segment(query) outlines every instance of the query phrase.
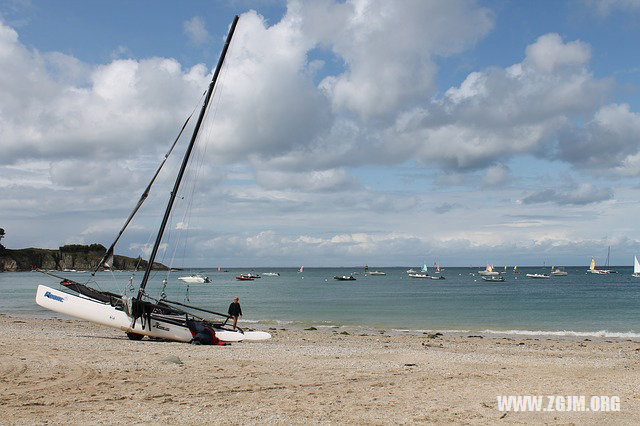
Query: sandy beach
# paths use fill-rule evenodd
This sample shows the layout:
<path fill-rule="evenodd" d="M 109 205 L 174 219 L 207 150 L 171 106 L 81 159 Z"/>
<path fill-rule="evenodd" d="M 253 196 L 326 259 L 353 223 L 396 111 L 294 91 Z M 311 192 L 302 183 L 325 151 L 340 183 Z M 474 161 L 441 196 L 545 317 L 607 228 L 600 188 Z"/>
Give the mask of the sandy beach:
<path fill-rule="evenodd" d="M 640 342 L 620 339 L 567 339 L 410 335 L 394 335 L 382 330 L 370 333 L 342 334 L 333 331 L 269 329 L 274 338 L 264 342 L 246 342 L 225 346 L 201 346 L 145 340 L 138 342 L 130 341 L 120 332 L 85 322 L 56 319 L 30 319 L 0 315 L 0 424 L 244 424 L 267 423 L 385 424 L 434 422 L 471 424 L 510 423 L 638 424 L 640 420 Z M 504 412 L 497 409 L 497 395 L 585 395 L 588 408 L 591 395 L 619 396 L 619 412 Z"/>

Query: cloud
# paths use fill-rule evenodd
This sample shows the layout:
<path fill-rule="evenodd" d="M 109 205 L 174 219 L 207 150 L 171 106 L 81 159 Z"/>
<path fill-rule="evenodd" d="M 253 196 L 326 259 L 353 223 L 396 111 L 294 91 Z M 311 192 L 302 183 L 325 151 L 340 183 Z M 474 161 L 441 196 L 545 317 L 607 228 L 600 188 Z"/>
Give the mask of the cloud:
<path fill-rule="evenodd" d="M 585 183 L 564 191 L 559 191 L 549 188 L 535 192 L 523 198 L 522 203 L 527 204 L 554 203 L 560 205 L 585 205 L 607 201 L 613 199 L 613 190 L 610 188 L 596 188 L 593 184 Z"/>
<path fill-rule="evenodd" d="M 289 8 L 298 12 L 303 20 L 306 33 L 320 44 L 328 47 L 345 62 L 346 70 L 342 73 L 326 77 L 319 86 L 330 99 L 334 111 L 352 112 L 363 119 L 385 116 L 409 103 L 421 100 L 435 91 L 435 77 L 437 68 L 434 62 L 435 56 L 446 56 L 460 52 L 468 48 L 485 35 L 493 26 L 493 17 L 491 12 L 471 1 L 437 2 L 407 1 L 394 4 L 366 1 L 349 1 L 342 3 L 320 1 Z"/>
<path fill-rule="evenodd" d="M 203 19 L 199 16 L 195 16 L 187 21 L 183 22 L 183 29 L 185 33 L 191 42 L 197 45 L 204 44 L 210 40 L 210 36 L 207 30 Z"/>
<path fill-rule="evenodd" d="M 267 171 L 258 170 L 256 176 L 256 182 L 264 188 L 277 190 L 286 189 L 298 190 L 306 192 L 345 191 L 352 190 L 358 186 L 354 178 L 350 177 L 345 170 L 331 170 L 304 172 L 289 172 Z"/>
<path fill-rule="evenodd" d="M 433 208 L 433 211 L 439 214 L 444 214 L 449 212 L 457 208 L 460 208 L 461 206 L 455 203 L 443 203 Z"/>
<path fill-rule="evenodd" d="M 555 33 L 549 33 L 538 38 L 535 43 L 527 47 L 526 51 L 527 57 L 527 61 L 535 68 L 548 73 L 552 73 L 561 67 L 581 67 L 587 64 L 591 58 L 590 46 L 580 41 L 575 41 L 564 43 L 559 35 Z"/>
<path fill-rule="evenodd" d="M 488 168 L 484 176 L 483 181 L 484 185 L 490 187 L 499 187 L 505 185 L 511 178 L 511 173 L 508 167 L 502 164 L 498 164 Z"/>
<path fill-rule="evenodd" d="M 588 0 L 587 2 L 596 12 L 598 14 L 602 16 L 607 16 L 613 12 L 617 10 L 626 11 L 636 11 L 640 10 L 640 0 Z"/>
<path fill-rule="evenodd" d="M 399 115 L 395 125 L 396 132 L 394 140 L 410 146 L 420 161 L 426 164 L 434 164 L 451 171 L 466 171 L 493 166 L 496 155 L 504 159 L 525 154 L 544 156 L 560 131 L 571 125 L 572 119 L 595 111 L 603 102 L 611 88 L 610 80 L 596 80 L 585 67 L 590 56 L 588 46 L 578 41 L 564 43 L 556 33 L 540 37 L 526 49 L 527 55 L 523 62 L 504 68 L 492 68 L 470 73 L 460 86 L 448 88 L 443 97 Z"/>
<path fill-rule="evenodd" d="M 0 23 L 0 57 L 4 65 L 0 70 L 0 88 L 3 94 L 0 104 L 0 116 L 3 124 L 0 129 L 3 151 L 0 163 L 10 164 L 23 160 L 45 158 L 50 159 L 112 159 L 153 152 L 161 146 L 165 149 L 182 120 L 194 106 L 194 101 L 206 85 L 206 71 L 201 65 L 184 71 L 174 59 L 116 60 L 101 66 L 88 66 L 69 56 L 53 53 L 44 55 L 27 49 L 19 42 L 16 32 Z"/>
<path fill-rule="evenodd" d="M 620 176 L 640 176 L 640 137 L 640 114 L 630 111 L 629 105 L 623 104 L 611 104 L 604 106 L 598 110 L 591 121 L 581 128 L 569 128 L 560 134 L 559 154 L 562 159 L 582 169 L 591 170 L 602 173 L 610 173 Z"/>

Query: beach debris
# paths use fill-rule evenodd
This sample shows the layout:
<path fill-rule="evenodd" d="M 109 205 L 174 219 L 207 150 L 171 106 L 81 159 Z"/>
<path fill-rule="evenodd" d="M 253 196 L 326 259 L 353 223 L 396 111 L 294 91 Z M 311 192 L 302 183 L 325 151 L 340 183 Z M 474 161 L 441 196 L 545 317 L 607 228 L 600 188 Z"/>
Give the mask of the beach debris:
<path fill-rule="evenodd" d="M 437 333 L 430 334 L 424 333 L 427 334 L 427 338 L 432 339 L 437 338 L 444 335 L 442 333 L 436 332 Z"/>
<path fill-rule="evenodd" d="M 179 365 L 181 365 L 183 364 L 179 357 L 174 355 L 170 355 L 163 359 L 164 362 L 167 363 L 171 363 Z"/>
<path fill-rule="evenodd" d="M 413 363 L 405 363 L 404 366 L 407 367 L 413 367 L 418 365 L 414 363 Z"/>
<path fill-rule="evenodd" d="M 469 335 L 466 337 L 471 338 L 476 338 L 483 339 L 483 336 L 479 335 Z"/>
<path fill-rule="evenodd" d="M 346 331 L 342 331 L 342 332 L 338 334 L 344 335 L 348 335 L 350 334 Z"/>
<path fill-rule="evenodd" d="M 317 330 L 317 328 L 312 326 L 307 328 L 306 328 L 303 330 L 309 331 L 313 331 Z"/>

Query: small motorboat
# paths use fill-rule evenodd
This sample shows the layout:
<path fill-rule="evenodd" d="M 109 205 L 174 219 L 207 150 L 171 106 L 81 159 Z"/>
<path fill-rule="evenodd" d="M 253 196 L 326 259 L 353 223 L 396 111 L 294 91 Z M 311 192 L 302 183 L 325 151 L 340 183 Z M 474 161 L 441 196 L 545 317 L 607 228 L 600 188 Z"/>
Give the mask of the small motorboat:
<path fill-rule="evenodd" d="M 528 278 L 541 279 L 547 279 L 551 277 L 549 276 L 551 275 L 534 273 L 535 274 L 526 274 L 527 279 Z"/>
<path fill-rule="evenodd" d="M 241 274 L 234 277 L 238 280 L 243 281 L 250 281 L 254 280 L 254 277 L 250 274 Z"/>
<path fill-rule="evenodd" d="M 356 278 L 351 275 L 347 276 L 343 275 L 344 276 L 334 276 L 335 281 L 336 280 L 345 281 L 349 281 L 356 280 Z"/>
<path fill-rule="evenodd" d="M 277 272 L 264 272 L 262 275 L 266 277 L 269 276 L 279 276 L 281 275 Z"/>
<path fill-rule="evenodd" d="M 435 280 L 443 280 L 446 278 L 443 276 L 429 276 L 430 279 Z"/>
<path fill-rule="evenodd" d="M 208 277 L 200 275 L 201 274 L 193 274 L 193 275 L 181 277 L 178 277 L 178 280 L 190 284 L 195 284 L 210 283 L 210 279 Z"/>
<path fill-rule="evenodd" d="M 408 276 L 412 278 L 430 278 L 430 275 L 423 273 L 409 273 Z"/>
<path fill-rule="evenodd" d="M 504 282 L 505 280 L 505 278 L 501 276 L 481 276 L 482 280 L 488 282 Z"/>
<path fill-rule="evenodd" d="M 382 276 L 386 275 L 386 273 L 382 271 L 372 271 L 368 273 L 368 274 L 372 276 Z"/>
<path fill-rule="evenodd" d="M 410 268 L 410 269 L 405 272 L 409 274 L 415 273 L 418 272 L 412 268 Z"/>

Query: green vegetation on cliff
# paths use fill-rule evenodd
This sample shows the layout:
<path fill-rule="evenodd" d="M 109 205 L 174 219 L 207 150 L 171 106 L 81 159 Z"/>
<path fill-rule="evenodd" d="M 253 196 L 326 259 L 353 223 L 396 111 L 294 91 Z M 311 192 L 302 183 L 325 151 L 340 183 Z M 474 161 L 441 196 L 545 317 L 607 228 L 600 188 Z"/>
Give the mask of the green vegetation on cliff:
<path fill-rule="evenodd" d="M 34 248 L 29 248 L 13 250 L 0 246 L 0 272 L 7 271 L 27 271 L 35 269 L 60 270 L 70 269 L 91 271 L 95 269 L 107 249 L 101 244 L 81 245 L 74 244 L 62 246 L 57 250 Z M 136 268 L 142 269 L 147 267 L 147 261 L 137 258 L 114 255 L 113 270 L 132 270 Z M 169 269 L 160 263 L 154 262 L 154 269 L 163 270 Z"/>

